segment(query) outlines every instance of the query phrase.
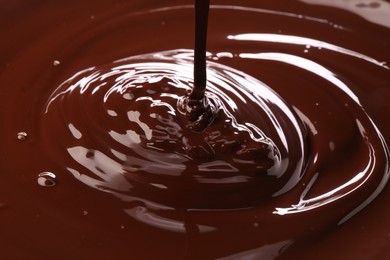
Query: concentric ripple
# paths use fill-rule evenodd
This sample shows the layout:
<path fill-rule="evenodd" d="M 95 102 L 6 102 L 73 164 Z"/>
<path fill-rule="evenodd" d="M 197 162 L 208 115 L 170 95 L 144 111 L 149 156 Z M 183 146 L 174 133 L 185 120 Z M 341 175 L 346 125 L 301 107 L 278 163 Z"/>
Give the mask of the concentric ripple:
<path fill-rule="evenodd" d="M 390 80 L 387 22 L 378 23 L 335 8 L 324 8 L 319 11 L 307 1 L 294 1 L 296 5 L 286 5 L 280 1 L 244 1 L 241 6 L 228 0 L 232 5 L 213 5 L 210 13 L 207 98 L 217 114 L 210 126 L 190 122 L 181 109 L 189 90 L 193 87 L 192 72 L 192 6 L 140 1 L 113 7 L 103 1 L 90 15 L 80 7 L 74 17 L 69 12 L 74 6 L 87 7 L 93 1 L 43 3 L 9 30 L 19 44 L 5 43 L 7 65 L 0 75 L 5 95 L 1 123 L 8 126 L 4 132 L 3 190 L 9 194 L 2 199 L 12 207 L 3 210 L 12 224 L 5 232 L 11 250 L 21 248 L 34 253 L 41 244 L 27 236 L 24 243 L 17 234 L 26 234 L 35 228 L 44 234 L 40 238 L 57 236 L 73 246 L 66 257 L 79 250 L 94 256 L 107 249 L 106 254 L 116 253 L 142 259 L 193 257 L 212 259 L 225 258 L 275 258 L 287 251 L 286 258 L 307 252 L 307 241 L 319 240 L 318 248 L 327 250 L 327 244 L 321 245 L 324 233 L 343 239 L 357 233 L 350 221 L 343 232 L 336 228 L 370 204 L 386 186 L 389 176 L 388 125 L 385 121 L 389 106 L 385 96 Z M 42 172 L 55 176 L 55 185 L 49 189 L 38 185 Z M 50 24 L 40 18 L 44 13 L 64 19 Z M 23 29 L 40 32 L 34 37 L 15 34 Z M 61 246 L 41 249 L 47 256 L 56 254 Z M 17 202 L 27 207 L 22 213 L 16 206 Z M 87 237 L 82 246 L 76 236 Z M 7 181 L 20 187 L 16 192 Z M 372 207 L 377 214 L 382 204 Z M 150 244 L 158 245 L 152 253 Z M 230 17 L 245 18 L 238 22 Z M 370 217 L 365 223 L 377 220 Z"/>
<path fill-rule="evenodd" d="M 356 196 L 363 193 L 368 195 L 360 198 L 360 204 L 340 221 L 344 221 L 371 201 L 383 187 L 388 177 L 388 152 L 380 133 L 347 87 L 335 78 L 329 82 L 338 82 L 323 99 L 321 103 L 332 104 L 326 114 L 339 113 L 340 117 L 321 117 L 318 122 L 312 123 L 298 107 L 291 108 L 265 84 L 246 74 L 214 62 L 208 64 L 209 81 L 207 97 L 215 101 L 221 111 L 216 122 L 201 133 L 185 128 L 185 117 L 178 112 L 177 105 L 191 87 L 192 58 L 190 51 L 177 50 L 138 56 L 118 61 L 102 67 L 86 69 L 62 84 L 54 93 L 48 103 L 41 128 L 57 135 L 43 134 L 55 139 L 47 141 L 65 149 L 74 162 L 66 167 L 76 178 L 89 186 L 111 193 L 125 201 L 142 202 L 147 209 L 161 210 L 167 207 L 191 209 L 233 209 L 251 206 L 261 210 L 263 205 L 296 187 L 303 177 L 307 181 L 298 198 L 289 195 L 291 206 L 285 207 L 276 203 L 274 213 L 281 215 L 309 211 L 346 197 L 353 198 L 354 203 L 359 202 Z M 349 122 L 346 129 L 325 132 L 321 128 L 336 124 Z M 145 214 L 135 213 L 130 209 L 129 214 L 143 221 L 148 219 Z M 306 158 L 306 143 L 309 139 L 311 153 L 310 160 Z M 328 177 L 332 183 L 325 191 L 321 182 L 326 182 Z M 347 154 L 348 161 L 339 161 L 340 154 Z M 156 218 L 148 224 L 160 226 Z M 266 58 L 279 56 L 275 54 L 262 54 Z M 53 124 L 58 117 L 63 119 L 58 124 Z M 288 59 L 278 58 L 288 64 Z M 302 126 L 303 121 L 309 133 Z M 329 143 L 323 143 L 328 137 Z"/>
<path fill-rule="evenodd" d="M 68 166 L 69 170 L 81 181 L 92 187 L 124 196 L 129 200 L 139 199 L 148 200 L 167 206 L 186 208 L 232 208 L 252 206 L 288 191 L 300 181 L 305 165 L 305 132 L 292 109 L 268 87 L 256 79 L 234 69 L 213 62 L 209 62 L 208 73 L 209 78 L 207 97 L 219 109 L 218 116 L 211 125 L 199 132 L 187 127 L 188 119 L 178 110 L 178 105 L 192 87 L 192 51 L 175 50 L 137 56 L 115 62 L 105 66 L 84 70 L 65 82 L 57 89 L 49 100 L 42 125 L 44 130 L 51 132 L 56 144 L 66 149 L 68 153 L 79 166 Z M 66 120 L 53 125 L 54 119 L 61 117 Z"/>

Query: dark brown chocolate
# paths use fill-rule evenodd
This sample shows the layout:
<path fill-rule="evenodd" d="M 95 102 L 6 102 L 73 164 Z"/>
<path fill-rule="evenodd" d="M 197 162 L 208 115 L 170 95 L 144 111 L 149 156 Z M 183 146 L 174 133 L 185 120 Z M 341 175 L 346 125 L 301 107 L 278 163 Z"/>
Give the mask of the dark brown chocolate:
<path fill-rule="evenodd" d="M 193 72 L 194 7 L 192 1 L 86 1 L 5 1 L 0 9 L 0 79 L 1 179 L 0 186 L 1 252 L 3 259 L 79 259 L 131 258 L 136 259 L 289 259 L 293 258 L 384 259 L 390 257 L 390 212 L 387 207 L 390 190 L 388 183 L 390 127 L 388 120 L 390 89 L 390 31 L 387 19 L 390 8 L 387 1 L 377 1 L 375 5 L 351 4 L 349 0 L 331 4 L 325 1 L 293 1 L 287 6 L 284 1 L 223 1 L 211 4 L 209 22 L 206 95 L 209 114 L 200 113 L 200 118 L 187 118 L 187 96 L 194 85 Z"/>

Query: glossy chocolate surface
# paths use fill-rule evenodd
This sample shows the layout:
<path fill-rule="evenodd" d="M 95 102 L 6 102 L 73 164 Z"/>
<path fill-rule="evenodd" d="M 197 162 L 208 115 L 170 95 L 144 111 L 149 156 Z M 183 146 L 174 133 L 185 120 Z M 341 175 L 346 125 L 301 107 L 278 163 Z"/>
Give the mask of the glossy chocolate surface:
<path fill-rule="evenodd" d="M 0 11 L 0 125 L 1 157 L 0 208 L 1 254 L 6 259 L 83 259 L 122 259 L 289 259 L 293 258 L 384 259 L 390 257 L 389 162 L 390 123 L 388 119 L 390 91 L 390 5 L 388 1 L 363 2 L 302 0 L 286 5 L 284 1 L 211 1 L 207 48 L 207 98 L 211 113 L 198 121 L 187 117 L 185 99 L 193 86 L 194 7 L 191 1 L 3 1 Z"/>

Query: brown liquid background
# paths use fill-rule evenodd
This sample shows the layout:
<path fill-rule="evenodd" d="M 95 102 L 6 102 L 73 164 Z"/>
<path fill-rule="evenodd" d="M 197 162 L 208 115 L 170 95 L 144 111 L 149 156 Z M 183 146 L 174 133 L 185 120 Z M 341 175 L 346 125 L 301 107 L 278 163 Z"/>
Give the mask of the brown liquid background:
<path fill-rule="evenodd" d="M 132 41 L 144 27 L 134 27 L 132 34 L 122 34 L 117 39 L 99 38 L 100 43 L 90 48 L 86 46 L 76 53 L 67 48 L 69 39 L 77 43 L 89 38 L 89 24 L 103 21 L 113 13 L 123 13 L 163 6 L 168 3 L 152 1 L 129 3 L 122 1 L 105 2 L 101 1 L 65 2 L 35 1 L 6 2 L 0 10 L 1 21 L 0 26 L 1 37 L 0 50 L 1 63 L 0 84 L 1 105 L 0 122 L 2 147 L 0 151 L 2 180 L 0 184 L 0 197 L 4 206 L 0 209 L 1 231 L 0 248 L 5 259 L 38 258 L 92 258 L 103 259 L 107 257 L 118 258 L 125 255 L 134 258 L 214 258 L 236 253 L 235 248 L 242 251 L 253 248 L 250 237 L 246 238 L 245 228 L 235 234 L 229 233 L 201 240 L 197 239 L 196 230 L 192 236 L 167 234 L 136 223 L 125 214 L 117 210 L 122 204 L 111 197 L 89 188 L 78 182 L 70 175 L 62 174 L 55 189 L 45 189 L 36 184 L 36 177 L 38 173 L 46 170 L 47 160 L 36 141 L 40 137 L 35 137 L 34 114 L 52 91 L 46 86 L 56 86 L 78 71 L 96 64 L 104 64 L 123 57 L 160 50 L 163 46 L 155 46 L 152 41 L 156 36 L 152 32 L 149 39 Z M 341 226 L 325 230 L 309 241 L 304 240 L 290 248 L 282 257 L 329 258 L 327 257 L 370 259 L 382 259 L 390 256 L 390 212 L 387 208 L 389 192 L 388 185 L 374 202 L 357 215 Z M 263 1 L 239 4 L 306 14 L 316 17 L 332 17 L 333 22 L 354 28 L 357 22 L 362 33 L 362 45 L 352 39 L 339 39 L 329 38 L 328 42 L 355 49 L 383 61 L 390 62 L 389 29 L 368 23 L 352 14 L 336 9 L 304 5 L 296 1 L 287 7 L 283 1 Z M 390 141 L 390 125 L 387 120 L 390 105 L 387 101 L 390 96 L 388 71 L 372 86 L 354 89 L 366 110 L 381 131 L 386 141 Z M 167 29 L 153 31 L 162 35 L 171 35 L 167 40 L 167 49 L 182 48 L 193 48 L 192 32 L 184 28 L 178 38 L 168 25 Z M 218 31 L 221 21 L 215 21 L 210 13 L 210 34 L 219 37 L 213 31 Z M 371 44 L 366 40 L 371 34 L 383 36 L 384 42 L 379 46 L 377 40 Z M 25 142 L 18 141 L 15 137 L 20 130 L 31 134 Z M 326 211 L 317 213 L 318 220 L 309 219 L 303 226 L 309 231 L 312 223 L 319 220 Z M 296 27 L 296 35 L 305 35 L 305 27 Z M 229 244 L 218 243 L 223 236 L 229 236 Z M 209 51 L 218 51 L 211 37 Z M 43 94 L 41 99 L 30 99 L 38 91 Z M 61 60 L 61 65 L 57 67 L 52 66 L 53 60 Z M 332 37 L 318 31 L 318 38 Z M 275 233 L 282 232 L 285 226 L 275 228 Z M 189 3 L 186 1 L 172 1 L 168 4 Z M 63 170 L 53 166 L 49 169 L 55 172 Z M 266 22 L 278 26 L 277 20 Z M 187 20 L 190 13 L 181 14 Z M 107 51 L 114 42 L 116 47 Z M 229 1 L 219 3 L 238 4 Z M 149 26 L 157 27 L 157 23 Z M 253 25 L 257 28 L 262 25 Z"/>

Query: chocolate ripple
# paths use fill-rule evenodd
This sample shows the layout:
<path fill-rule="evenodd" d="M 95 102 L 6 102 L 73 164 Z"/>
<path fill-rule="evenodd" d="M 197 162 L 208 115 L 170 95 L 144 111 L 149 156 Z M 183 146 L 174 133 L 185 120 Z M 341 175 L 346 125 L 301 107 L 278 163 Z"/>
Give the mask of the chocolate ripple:
<path fill-rule="evenodd" d="M 50 149 L 63 149 L 63 156 L 70 155 L 77 164 L 64 166 L 85 184 L 111 193 L 118 194 L 126 200 L 148 199 L 166 206 L 185 208 L 237 208 L 257 205 L 263 201 L 291 190 L 299 181 L 305 166 L 305 131 L 295 112 L 270 88 L 254 78 L 241 72 L 211 61 L 208 67 L 209 81 L 207 95 L 219 112 L 212 124 L 198 132 L 192 129 L 185 115 L 180 109 L 180 104 L 192 87 L 192 51 L 175 50 L 132 57 L 103 66 L 84 70 L 62 84 L 49 99 L 41 124 L 42 136 L 49 137 L 44 143 Z"/>
<path fill-rule="evenodd" d="M 63 156 L 69 156 L 74 160 L 73 164 L 64 165 L 77 179 L 89 186 L 112 194 L 125 201 L 142 202 L 146 210 L 173 208 L 196 209 L 234 209 L 251 207 L 257 210 L 265 204 L 275 206 L 273 214 L 284 215 L 313 210 L 344 198 L 354 202 L 356 206 L 340 222 L 344 221 L 374 199 L 383 188 L 388 178 L 388 151 L 382 136 L 364 110 L 351 90 L 328 70 L 320 65 L 304 58 L 280 53 L 240 54 L 239 58 L 277 61 L 305 69 L 328 84 L 326 88 L 310 90 L 317 95 L 322 94 L 314 106 L 326 108 L 318 109 L 318 121 L 313 122 L 306 116 L 308 112 L 298 104 L 291 107 L 266 84 L 244 73 L 215 62 L 209 62 L 208 73 L 209 79 L 207 96 L 221 112 L 211 126 L 200 132 L 186 128 L 186 119 L 177 106 L 192 86 L 192 52 L 184 49 L 136 56 L 82 71 L 60 85 L 49 99 L 41 122 L 42 136 L 46 137 L 43 144 L 51 150 L 63 149 Z M 294 188 L 286 200 L 292 204 L 279 204 L 276 199 Z M 145 222 L 145 214 L 130 214 Z M 329 131 L 331 125 L 335 126 L 334 131 Z M 217 60 L 217 55 L 209 54 Z M 336 127 L 342 123 L 343 129 Z"/>
<path fill-rule="evenodd" d="M 316 39 L 291 35 L 254 33 L 248 34 L 228 35 L 226 42 L 235 41 L 233 52 L 210 53 L 208 67 L 209 82 L 207 96 L 219 112 L 216 121 L 200 131 L 189 130 L 188 123 L 180 110 L 180 103 L 192 87 L 192 53 L 187 50 L 175 50 L 138 55 L 81 71 L 59 86 L 49 98 L 41 124 L 46 148 L 63 151 L 61 156 L 70 156 L 73 160 L 72 165 L 64 165 L 76 178 L 91 187 L 111 193 L 125 201 L 141 201 L 147 209 L 149 205 L 188 209 L 211 209 L 266 208 L 271 205 L 275 209 L 268 213 L 283 215 L 313 210 L 342 199 L 354 201 L 356 211 L 366 205 L 380 192 L 388 178 L 388 150 L 382 136 L 349 86 L 348 79 L 342 81 L 335 70 L 303 56 L 280 52 L 238 53 L 234 51 L 250 42 L 290 46 L 304 46 L 304 54 L 314 49 L 335 56 L 339 59 L 355 60 L 380 70 L 389 70 L 384 63 L 361 53 Z M 281 77 L 292 78 L 280 93 L 271 89 L 280 90 L 279 82 L 264 83 L 249 75 L 218 62 L 244 64 L 248 59 L 255 60 L 260 69 L 269 63 L 281 72 Z M 217 10 L 270 14 L 263 10 L 216 6 Z M 156 9 L 145 14 L 186 10 L 187 6 Z M 302 16 L 272 11 L 271 15 L 302 20 Z M 305 94 L 293 94 L 292 87 Z M 322 25 L 327 21 L 320 20 L 312 22 Z M 278 201 L 278 196 L 283 196 L 283 203 Z M 342 222 L 353 213 L 348 212 Z"/>
<path fill-rule="evenodd" d="M 7 174 L 19 168 L 19 152 L 30 154 L 28 175 L 32 179 L 45 171 L 56 177 L 52 198 L 42 195 L 37 201 L 51 210 L 55 209 L 77 220 L 69 233 L 78 235 L 84 224 L 125 239 L 114 239 L 109 251 L 144 257 L 154 255 L 172 257 L 183 255 L 195 258 L 246 257 L 267 257 L 271 259 L 295 249 L 305 254 L 310 239 L 320 239 L 369 205 L 380 194 L 389 180 L 388 149 L 381 131 L 388 137 L 378 114 L 371 114 L 372 105 L 367 102 L 366 93 L 383 87 L 389 80 L 388 55 L 383 35 L 389 35 L 385 29 L 360 20 L 350 17 L 357 25 L 333 18 L 331 9 L 318 9 L 303 5 L 301 10 L 275 3 L 276 9 L 263 3 L 244 6 L 214 5 L 211 10 L 208 65 L 209 79 L 207 96 L 218 113 L 212 124 L 201 131 L 192 131 L 178 107 L 192 85 L 192 44 L 185 41 L 193 33 L 184 28 L 191 25 L 191 6 L 172 6 L 135 12 L 132 7 L 102 10 L 93 16 L 84 17 L 80 14 L 68 20 L 73 25 L 58 30 L 52 24 L 13 60 L 20 70 L 26 72 L 24 77 L 1 77 L 3 81 L 21 88 L 12 92 L 5 118 L 10 120 L 19 119 L 17 133 L 26 133 L 12 151 L 16 156 L 4 165 Z M 96 222 L 82 221 L 58 205 L 56 198 L 78 198 L 83 201 L 74 201 L 75 207 Z M 117 224 L 119 218 L 131 231 L 123 234 L 99 223 Z M 78 249 L 84 252 L 100 252 L 97 245 L 101 236 L 91 234 L 91 249 Z M 144 234 L 159 247 L 151 252 L 149 243 L 139 238 Z M 23 194 L 27 196 L 37 191 L 23 182 Z M 24 101 L 33 108 L 27 112 L 17 106 Z M 85 206 L 96 212 L 104 211 L 101 216 L 89 214 Z M 239 23 L 226 17 L 245 17 Z M 22 247 L 35 250 L 34 241 Z M 25 61 L 35 54 L 34 64 Z M 17 183 L 18 178 L 10 174 L 8 178 Z M 179 40 L 172 40 L 176 32 L 180 32 Z M 3 140 L 6 148 L 11 146 L 10 141 Z M 48 247 L 48 253 L 57 251 Z M 37 171 L 32 178 L 30 171 Z M 18 247 L 18 239 L 12 242 Z M 42 232 L 49 233 L 47 226 Z"/>

